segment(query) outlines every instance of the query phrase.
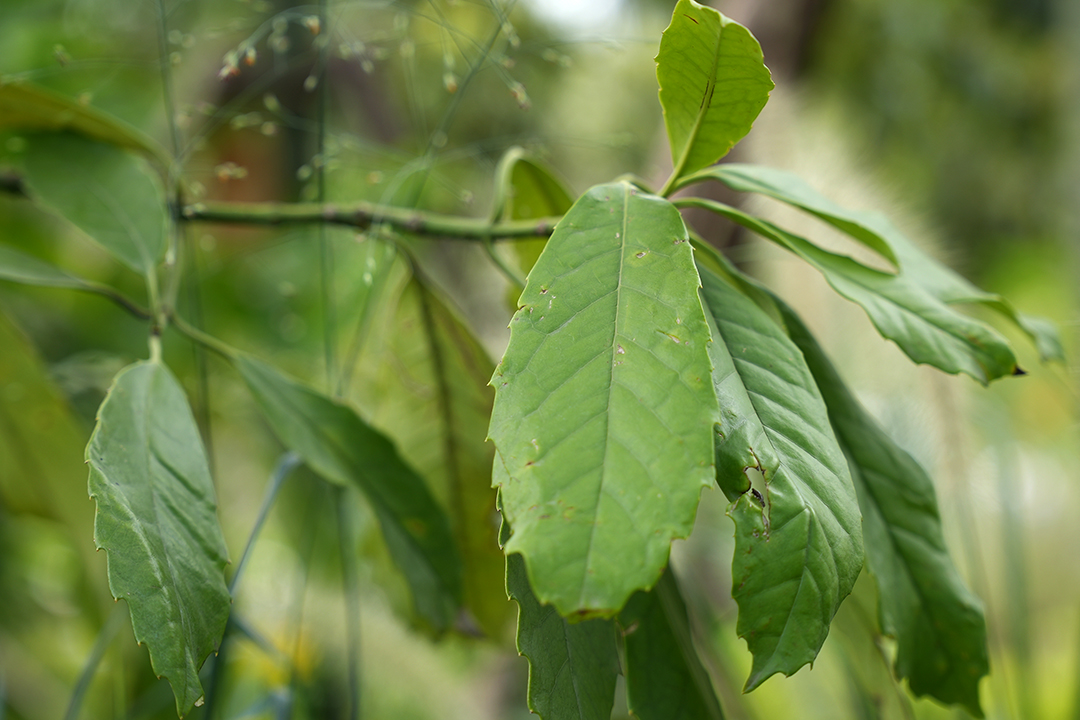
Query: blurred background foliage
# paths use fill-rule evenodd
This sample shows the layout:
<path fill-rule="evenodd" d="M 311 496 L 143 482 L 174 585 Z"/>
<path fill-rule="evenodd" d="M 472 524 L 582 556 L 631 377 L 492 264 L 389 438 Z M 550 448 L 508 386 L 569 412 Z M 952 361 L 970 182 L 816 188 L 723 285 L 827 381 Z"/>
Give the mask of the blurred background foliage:
<path fill-rule="evenodd" d="M 987 609 L 993 672 L 981 689 L 990 718 L 1080 718 L 1080 454 L 1077 389 L 1080 172 L 1080 11 L 1068 0 L 722 0 L 715 7 L 753 29 L 779 87 L 737 158 L 793 169 L 842 205 L 880 209 L 975 282 L 1059 323 L 1071 358 L 1068 367 L 1044 366 L 1017 341 L 1026 376 L 985 389 L 911 365 L 805 267 L 726 226 L 704 223 L 700 229 L 744 267 L 774 284 L 803 313 L 873 413 L 936 477 L 950 546 Z M 168 26 L 160 32 L 159 4 L 148 0 L 5 0 L 0 8 L 0 75 L 33 81 L 125 119 L 180 152 L 188 199 L 291 200 L 316 198 L 320 166 L 330 201 L 369 200 L 479 216 L 488 212 L 494 166 L 505 149 L 520 144 L 551 163 L 576 192 L 627 171 L 660 183 L 668 169 L 652 60 L 672 5 L 658 0 L 487 2 L 436 0 L 330 2 L 326 27 L 313 25 L 318 9 L 277 0 L 164 0 Z M 173 717 L 169 687 L 152 676 L 145 651 L 134 644 L 124 606 L 109 599 L 102 554 L 95 553 L 82 452 L 100 402 L 116 370 L 145 353 L 145 326 L 92 296 L 0 285 L 0 718 L 94 717 Z M 350 692 L 335 505 L 347 501 L 361 551 L 359 693 L 365 718 L 525 718 L 526 663 L 512 651 L 512 605 L 501 633 L 432 643 L 411 628 L 404 591 L 372 546 L 366 509 L 298 473 L 286 482 L 234 598 L 240 619 L 219 662 L 214 717 L 346 718 Z M 189 273 L 181 299 L 184 313 L 236 346 L 270 356 L 299 375 L 325 383 L 321 346 L 327 321 L 343 349 L 391 282 L 380 281 L 393 254 L 380 236 L 332 229 L 334 315 L 321 314 L 316 231 L 189 226 Z M 861 583 L 839 614 L 819 662 L 790 679 L 774 678 L 748 697 L 738 692 L 751 660 L 734 632 L 735 607 L 730 598 L 731 528 L 719 493 L 706 493 L 695 534 L 673 556 L 730 718 L 963 718 L 928 701 L 909 701 L 889 676 L 890 640 L 875 636 L 873 583 Z M 185 384 L 213 450 L 221 516 L 234 564 L 249 537 L 278 449 L 231 371 L 169 335 L 165 355 Z M 427 272 L 442 285 L 494 358 L 505 344 L 507 287 L 475 247 L 416 240 Z M 15 195 L 0 193 L 0 240 L 137 296 L 142 283 L 64 223 Z M 18 175 L 27 139 L 11 133 L 0 136 L 0 176 Z M 827 240 L 824 228 L 761 206 L 796 229 Z M 318 86 L 325 62 L 328 104 L 321 123 Z M 353 396 L 363 413 L 378 416 L 376 400 Z M 174 107 L 165 110 L 163 76 L 173 84 Z M 359 385 L 376 394 L 381 382 L 375 372 Z"/>

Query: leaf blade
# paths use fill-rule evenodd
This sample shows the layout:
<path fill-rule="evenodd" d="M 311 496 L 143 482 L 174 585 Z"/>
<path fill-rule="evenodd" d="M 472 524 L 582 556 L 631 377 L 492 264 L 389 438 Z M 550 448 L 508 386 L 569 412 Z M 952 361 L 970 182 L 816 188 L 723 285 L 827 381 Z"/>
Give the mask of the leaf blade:
<path fill-rule="evenodd" d="M 166 219 L 164 193 L 158 178 L 135 157 L 119 148 L 71 134 L 37 135 L 31 139 L 26 156 L 27 181 L 34 194 L 79 228 L 128 267 L 144 276 L 151 272 L 164 256 Z"/>
<path fill-rule="evenodd" d="M 373 506 L 391 554 L 410 585 L 418 614 L 438 633 L 451 626 L 461 601 L 461 566 L 447 519 L 421 478 L 403 461 L 387 437 L 370 427 L 351 409 L 289 378 L 267 364 L 247 355 L 237 355 L 232 361 L 259 404 L 274 431 L 284 445 L 298 454 L 310 468 L 330 482 L 359 489 Z"/>
<path fill-rule="evenodd" d="M 854 211 L 843 208 L 820 194 L 793 173 L 760 166 L 730 163 L 707 169 L 698 177 L 715 179 L 738 191 L 763 194 L 801 209 L 828 223 L 881 254 L 898 266 L 903 273 L 946 304 L 978 304 L 993 310 L 1011 321 L 1031 338 L 1043 360 L 1064 360 L 1064 352 L 1058 331 L 1049 321 L 1024 315 L 998 294 L 983 291 L 951 269 L 934 259 L 905 236 L 884 216 L 876 212 Z M 688 184 L 695 179 L 687 178 Z"/>
<path fill-rule="evenodd" d="M 753 302 L 710 271 L 702 268 L 703 297 L 714 323 L 714 366 L 734 374 L 714 378 L 720 398 L 743 395 L 743 400 L 725 406 L 717 457 L 717 472 L 738 475 L 750 466 L 760 469 L 766 482 L 757 495 L 743 494 L 728 511 L 736 524 L 736 548 L 733 563 L 733 595 L 739 605 L 738 634 L 746 640 L 755 660 L 745 690 L 752 690 L 778 671 L 790 675 L 815 658 L 828 633 L 829 625 L 841 601 L 849 594 L 864 562 L 859 508 L 848 469 L 831 428 L 825 406 L 801 354 L 779 326 Z"/>
<path fill-rule="evenodd" d="M 666 562 L 672 538 L 686 536 L 691 528 L 701 488 L 711 484 L 713 452 L 710 429 L 717 416 L 707 351 L 708 331 L 697 290 L 698 282 L 684 224 L 673 206 L 659 198 L 641 193 L 626 182 L 594 187 L 563 218 L 532 272 L 511 326 L 511 342 L 491 381 L 497 391 L 489 433 L 506 465 L 506 479 L 501 485 L 504 512 L 514 531 L 505 550 L 523 554 L 538 598 L 566 614 L 610 616 L 637 590 L 655 584 Z M 638 558 L 631 566 L 614 560 L 614 556 Z"/>
<path fill-rule="evenodd" d="M 693 644 L 686 607 L 675 578 L 669 567 L 653 591 L 636 593 L 619 616 L 626 650 L 626 680 L 628 705 L 632 714 L 645 720 L 723 720 L 723 713 L 707 672 L 701 663 Z"/>
<path fill-rule="evenodd" d="M 657 75 L 660 88 L 659 94 L 675 168 L 673 179 L 700 169 L 715 162 L 748 133 L 754 120 L 763 108 L 774 85 L 764 64 L 760 46 L 747 29 L 716 11 L 690 0 L 678 0 L 670 24 L 663 34 L 657 59 Z"/>
<path fill-rule="evenodd" d="M 960 703 L 977 717 L 983 717 L 978 694 L 979 679 L 989 672 L 985 623 L 980 602 L 966 587 L 945 545 L 933 482 L 917 462 L 890 439 L 844 385 L 828 358 L 793 310 L 777 300 L 793 341 L 801 348 L 828 407 L 830 419 L 847 454 L 864 519 L 867 560 L 879 588 L 879 613 L 883 632 L 897 639 L 898 649 L 894 665 L 897 675 L 906 679 L 915 696 L 929 695 L 946 704 Z"/>
<path fill-rule="evenodd" d="M 84 290 L 90 288 L 90 283 L 40 259 L 5 245 L 0 245 L 0 280 L 36 286 Z"/>
<path fill-rule="evenodd" d="M 96 546 L 107 551 L 109 584 L 113 596 L 127 600 L 137 641 L 148 646 L 154 671 L 170 680 L 179 714 L 184 715 L 203 694 L 197 669 L 221 641 L 231 603 L 223 575 L 227 551 L 217 519 L 212 479 L 195 422 L 179 384 L 162 364 L 142 361 L 121 371 L 99 411 L 98 422 L 85 454 L 90 467 L 89 489 L 98 506 L 94 531 Z"/>

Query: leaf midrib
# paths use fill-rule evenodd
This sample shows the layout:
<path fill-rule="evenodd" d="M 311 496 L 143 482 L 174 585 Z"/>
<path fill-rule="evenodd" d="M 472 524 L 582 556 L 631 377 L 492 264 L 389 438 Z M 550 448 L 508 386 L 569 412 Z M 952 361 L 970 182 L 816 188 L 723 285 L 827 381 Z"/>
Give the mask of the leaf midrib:
<path fill-rule="evenodd" d="M 715 91 L 720 54 L 720 48 L 724 35 L 724 25 L 721 19 L 719 23 L 719 31 L 716 36 L 712 59 L 712 71 L 708 79 L 705 91 L 702 96 L 702 101 L 677 164 L 674 169 L 672 177 L 677 178 L 681 175 L 688 161 L 693 147 L 705 118 L 711 106 L 712 95 Z"/>

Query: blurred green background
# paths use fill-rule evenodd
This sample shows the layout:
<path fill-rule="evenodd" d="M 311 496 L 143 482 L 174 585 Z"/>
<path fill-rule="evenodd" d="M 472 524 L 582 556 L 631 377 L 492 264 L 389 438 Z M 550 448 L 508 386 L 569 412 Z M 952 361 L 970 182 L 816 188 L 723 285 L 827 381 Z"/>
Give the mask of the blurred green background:
<path fill-rule="evenodd" d="M 1026 375 L 985 388 L 911 364 L 808 268 L 732 228 L 690 216 L 707 237 L 800 308 L 844 375 L 883 424 L 936 478 L 949 546 L 987 611 L 993 672 L 981 687 L 989 718 L 1080 719 L 1080 406 L 1077 393 L 1080 312 L 1080 9 L 1073 0 L 725 0 L 714 6 L 755 31 L 778 86 L 754 130 L 732 157 L 792 169 L 842 205 L 883 210 L 914 238 L 979 284 L 1059 323 L 1070 364 L 1044 367 L 1019 337 L 1014 337 Z M 0 77 L 27 79 L 119 116 L 169 146 L 177 132 L 190 199 L 292 200 L 316 197 L 318 167 L 324 167 L 329 200 L 372 200 L 477 216 L 488 213 L 493 170 L 503 150 L 521 144 L 551 163 L 575 192 L 628 171 L 660 184 L 669 170 L 652 60 L 673 3 L 645 0 L 486 3 L 463 0 L 329 2 L 326 27 L 311 26 L 318 8 L 271 0 L 6 0 L 0 6 Z M 135 646 L 124 606 L 108 596 L 103 556 L 94 551 L 82 451 L 113 373 L 146 353 L 145 327 L 96 297 L 2 285 L 0 300 L 0 718 L 62 718 L 75 691 L 83 692 L 79 717 L 151 718 L 175 716 L 169 687 L 152 677 L 145 649 Z M 216 717 L 345 718 L 349 687 L 333 492 L 295 476 L 284 485 L 233 601 L 246 623 L 230 642 Z M 875 636 L 873 585 L 862 582 L 843 606 L 819 660 L 790 679 L 775 677 L 749 696 L 739 692 L 751 659 L 735 633 L 735 606 L 730 597 L 731 527 L 718 492 L 706 492 L 694 535 L 674 549 L 674 561 L 695 615 L 701 646 L 730 718 L 965 718 L 965 714 L 906 697 L 889 674 L 890 640 Z M 194 254 L 182 299 L 184 312 L 233 345 L 271 357 L 297 374 L 324 384 L 316 232 L 195 225 L 188 231 Z M 376 556 L 361 568 L 360 690 L 365 718 L 524 718 L 527 667 L 514 651 L 512 620 L 499 638 L 430 641 L 410 628 L 403 592 Z M 170 334 L 165 349 L 212 441 L 221 517 L 234 564 L 245 545 L 279 450 L 228 367 L 195 356 L 186 340 Z M 15 196 L 0 193 L 0 240 L 138 296 L 140 282 L 62 222 Z M 496 358 L 506 342 L 506 284 L 474 247 L 429 243 L 425 263 Z M 379 237 L 329 230 L 334 247 L 335 334 L 346 343 L 386 247 Z M 317 151 L 320 44 L 327 43 L 328 109 L 324 152 Z M 844 242 L 811 222 L 763 204 L 753 208 L 823 242 Z M 0 136 L 0 174 L 19 171 L 26 139 L 11 133 Z M 175 89 L 172 109 L 162 99 L 163 68 Z M 159 7 L 168 13 L 163 48 L 159 38 Z M 367 512 L 356 505 L 362 550 Z M 83 675 L 89 657 L 101 657 L 95 674 Z"/>

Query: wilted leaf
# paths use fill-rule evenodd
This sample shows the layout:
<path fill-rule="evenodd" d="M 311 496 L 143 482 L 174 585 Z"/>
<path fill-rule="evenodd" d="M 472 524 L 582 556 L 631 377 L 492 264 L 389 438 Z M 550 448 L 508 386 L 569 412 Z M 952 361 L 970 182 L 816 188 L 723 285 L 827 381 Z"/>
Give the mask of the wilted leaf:
<path fill-rule="evenodd" d="M 241 354 L 232 359 L 283 445 L 298 454 L 311 469 L 333 484 L 355 487 L 365 495 L 379 520 L 389 551 L 410 585 L 418 613 L 436 632 L 449 628 L 461 603 L 461 565 L 447 519 L 421 478 L 403 461 L 389 439 L 369 426 L 352 409 L 294 381 L 267 364 Z"/>
<path fill-rule="evenodd" d="M 664 31 L 656 60 L 661 102 L 675 170 L 673 177 L 689 174 L 717 161 L 748 133 L 774 86 L 769 72 L 764 64 L 760 45 L 747 29 L 716 11 L 690 0 L 678 0 L 669 27 Z"/>
<path fill-rule="evenodd" d="M 485 440 L 493 396 L 488 384 L 494 365 L 464 324 L 433 289 L 415 278 L 407 279 L 395 272 L 384 295 L 368 300 L 379 303 L 383 315 L 358 360 L 352 396 L 371 423 L 392 438 L 401 453 L 424 478 L 447 513 L 462 559 L 465 603 L 488 635 L 499 636 L 512 608 L 503 595 L 504 559 L 498 546 L 495 495 L 490 483 L 494 448 Z"/>
<path fill-rule="evenodd" d="M 199 432 L 182 389 L 166 367 L 157 362 L 139 362 L 121 371 L 99 411 L 97 426 L 87 448 L 86 459 L 90 466 L 89 489 L 98 506 L 94 535 L 98 547 L 107 551 L 109 583 L 112 594 L 128 602 L 136 639 L 148 647 L 154 672 L 170 680 L 179 714 L 184 715 L 204 693 L 197 673 L 205 658 L 219 646 L 230 610 L 230 599 L 223 576 L 227 553 L 216 513 L 213 484 Z"/>
<path fill-rule="evenodd" d="M 838 438 L 847 455 L 862 511 L 867 560 L 878 586 L 882 632 L 897 638 L 896 672 L 916 695 L 930 695 L 944 703 L 960 703 L 978 717 L 982 717 L 978 694 L 979 679 L 989 672 L 985 622 L 980 603 L 964 584 L 946 548 L 933 483 L 926 473 L 910 455 L 898 447 L 880 428 L 847 389 L 826 356 L 794 311 L 780 303 L 791 338 L 801 349 L 823 395 Z"/>
<path fill-rule="evenodd" d="M 736 523 L 736 546 L 733 564 L 733 595 L 739 605 L 738 634 L 746 640 L 755 660 L 745 689 L 751 690 L 777 671 L 790 675 L 817 656 L 841 601 L 849 594 L 863 565 L 863 552 L 859 510 L 848 468 L 831 428 L 824 403 L 801 354 L 779 326 L 753 302 L 710 271 L 702 268 L 703 297 L 715 323 L 714 342 L 710 347 L 714 360 L 716 389 L 722 405 L 721 440 L 717 445 L 717 474 L 739 476 L 748 468 L 758 468 L 764 477 L 763 486 L 741 496 L 728 511 Z"/>
<path fill-rule="evenodd" d="M 142 275 L 149 274 L 162 259 L 166 245 L 166 218 L 164 192 L 156 175 L 138 158 L 119 148 L 67 133 L 34 135 L 30 140 L 26 155 L 27 180 L 33 194 L 83 231 L 126 265 Z"/>
<path fill-rule="evenodd" d="M 717 417 L 707 347 L 709 336 L 697 290 L 698 280 L 685 227 L 675 207 L 624 182 L 595 187 L 581 198 L 559 224 L 532 272 L 511 325 L 511 342 L 491 381 L 497 392 L 489 433 L 503 459 L 507 478 L 502 486 L 503 509 L 514 531 L 505 552 L 523 554 L 536 596 L 565 614 L 609 616 L 617 612 L 635 590 L 653 586 L 667 562 L 671 539 L 689 534 L 702 488 L 710 484 L 713 472 L 711 428 Z"/>
<path fill-rule="evenodd" d="M 927 254 L 905 236 L 883 215 L 873 212 L 847 210 L 821 195 L 797 176 L 788 172 L 760 166 L 739 164 L 725 164 L 704 170 L 695 177 L 686 179 L 686 184 L 706 179 L 715 179 L 738 191 L 760 193 L 805 210 L 875 250 L 893 262 L 909 280 L 919 285 L 940 301 L 949 304 L 979 304 L 994 310 L 1012 321 L 1030 337 L 1044 360 L 1064 360 L 1064 353 L 1057 329 L 1050 321 L 1021 314 L 1002 296 L 982 290 Z"/>
<path fill-rule="evenodd" d="M 670 567 L 651 591 L 635 593 L 619 617 L 626 650 L 626 678 L 628 706 L 633 715 L 644 720 L 721 720 L 724 716 L 707 672 L 701 663 L 693 644 L 686 607 Z"/>

